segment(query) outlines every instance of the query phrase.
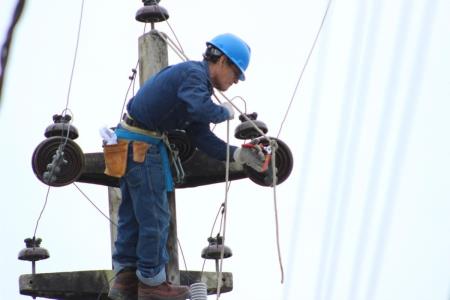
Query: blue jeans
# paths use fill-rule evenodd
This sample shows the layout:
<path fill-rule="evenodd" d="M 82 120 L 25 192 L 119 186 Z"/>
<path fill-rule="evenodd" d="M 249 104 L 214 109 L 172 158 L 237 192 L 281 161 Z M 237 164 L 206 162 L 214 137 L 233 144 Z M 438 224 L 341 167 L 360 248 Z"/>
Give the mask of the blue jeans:
<path fill-rule="evenodd" d="M 165 265 L 169 259 L 166 245 L 168 237 L 170 218 L 164 174 L 160 152 L 157 146 L 151 145 L 148 150 L 144 162 L 138 163 L 133 160 L 133 154 L 132 143 L 129 144 L 127 168 L 126 174 L 120 180 L 120 186 L 122 198 L 118 213 L 118 230 L 115 245 L 115 251 L 112 258 L 115 271 L 119 272 L 123 267 L 137 267 L 137 274 L 140 280 L 149 285 L 157 285 L 165 281 Z"/>

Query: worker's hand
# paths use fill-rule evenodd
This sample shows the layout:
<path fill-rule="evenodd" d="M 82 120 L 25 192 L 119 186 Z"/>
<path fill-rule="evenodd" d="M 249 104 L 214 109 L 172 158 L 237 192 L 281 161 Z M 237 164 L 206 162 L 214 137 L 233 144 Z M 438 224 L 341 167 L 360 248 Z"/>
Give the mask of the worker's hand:
<path fill-rule="evenodd" d="M 223 107 L 227 110 L 228 114 L 229 115 L 228 120 L 230 120 L 234 119 L 234 110 L 232 105 L 228 102 L 224 102 L 220 105 Z"/>
<path fill-rule="evenodd" d="M 239 163 L 241 164 L 245 164 L 249 166 L 258 172 L 262 172 L 264 163 L 265 161 L 265 156 L 260 147 L 256 145 L 254 147 L 250 148 L 244 147 L 236 149 L 233 155 L 234 160 Z"/>

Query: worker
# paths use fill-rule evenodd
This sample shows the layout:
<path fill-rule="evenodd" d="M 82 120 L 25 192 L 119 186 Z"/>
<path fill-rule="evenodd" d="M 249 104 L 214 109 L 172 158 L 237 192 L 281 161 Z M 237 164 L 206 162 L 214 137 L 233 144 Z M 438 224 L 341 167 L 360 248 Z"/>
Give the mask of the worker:
<path fill-rule="evenodd" d="M 136 94 L 127 104 L 127 112 L 115 132 L 119 141 L 126 141 L 125 171 L 120 180 L 122 199 L 118 212 L 118 224 L 117 237 L 112 258 L 115 277 L 109 292 L 109 297 L 114 300 L 135 299 L 144 300 L 185 299 L 189 297 L 189 287 L 174 285 L 167 281 L 165 266 L 169 259 L 166 247 L 168 235 L 170 216 L 166 192 L 174 190 L 169 164 L 170 149 L 164 145 L 164 133 L 173 130 L 184 130 L 194 146 L 211 157 L 226 162 L 227 145 L 210 130 L 210 125 L 233 119 L 234 111 L 231 103 L 214 104 L 211 98 L 214 88 L 220 91 L 225 91 L 233 84 L 245 80 L 245 71 L 249 65 L 251 49 L 242 39 L 233 34 L 228 33 L 218 35 L 206 43 L 206 50 L 203 56 L 203 61 L 188 61 L 166 67 L 147 80 Z M 254 149 L 230 146 L 230 159 L 260 170 L 264 160 L 263 154 Z"/>

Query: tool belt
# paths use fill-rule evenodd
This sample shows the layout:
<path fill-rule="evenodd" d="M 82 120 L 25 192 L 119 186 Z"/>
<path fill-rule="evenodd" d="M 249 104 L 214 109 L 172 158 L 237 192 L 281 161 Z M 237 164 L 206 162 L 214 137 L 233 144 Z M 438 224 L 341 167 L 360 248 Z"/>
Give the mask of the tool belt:
<path fill-rule="evenodd" d="M 171 159 L 176 173 L 176 182 L 180 183 L 184 181 L 185 174 L 177 150 L 173 148 L 165 134 L 157 131 L 148 130 L 139 122 L 135 120 L 127 114 L 124 114 L 123 119 L 115 132 L 118 139 L 118 144 L 104 146 L 105 167 L 105 174 L 116 177 L 122 177 L 126 171 L 129 143 L 132 143 L 133 159 L 136 162 L 144 162 L 147 151 L 150 146 L 156 146 L 159 148 L 162 160 L 167 191 L 173 191 L 173 181 L 170 167 L 169 158 Z M 170 150 L 170 156 L 168 152 Z"/>
<path fill-rule="evenodd" d="M 151 141 L 145 140 L 142 138 L 133 139 L 133 138 L 119 138 L 117 144 L 108 145 L 104 145 L 103 148 L 105 163 L 105 169 L 104 173 L 107 175 L 120 178 L 126 173 L 129 144 L 132 143 L 133 159 L 136 162 L 140 163 L 144 162 L 148 150 L 151 144 L 158 144 L 163 135 L 158 132 L 145 129 L 141 123 L 136 121 L 127 114 L 124 114 L 123 119 L 119 125 L 127 132 L 132 132 L 143 136 L 150 137 L 147 139 L 152 139 Z"/>
<path fill-rule="evenodd" d="M 121 124 L 115 131 L 119 142 L 124 141 L 128 144 L 129 142 L 133 143 L 133 159 L 138 162 L 140 159 L 142 163 L 145 159 L 145 155 L 147 151 L 149 146 L 154 146 L 158 147 L 161 157 L 163 167 L 164 175 L 166 186 L 166 191 L 173 191 L 173 181 L 170 168 L 169 160 L 169 156 L 166 147 L 166 135 L 158 136 L 143 134 L 139 132 L 129 130 L 125 128 L 123 128 Z M 126 171 L 127 153 L 123 156 L 123 152 L 121 157 L 124 157 Z M 122 161 L 122 158 L 116 158 L 121 161 Z M 123 176 L 124 174 L 120 175 Z"/>

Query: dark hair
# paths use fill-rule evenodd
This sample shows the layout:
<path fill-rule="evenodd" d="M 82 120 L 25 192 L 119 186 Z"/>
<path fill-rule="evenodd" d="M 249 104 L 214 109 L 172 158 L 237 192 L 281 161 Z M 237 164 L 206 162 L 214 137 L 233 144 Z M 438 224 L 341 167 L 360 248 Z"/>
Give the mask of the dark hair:
<path fill-rule="evenodd" d="M 207 44 L 207 47 L 205 52 L 203 55 L 204 60 L 214 63 L 216 63 L 223 54 L 221 51 L 212 45 L 211 44 Z"/>

